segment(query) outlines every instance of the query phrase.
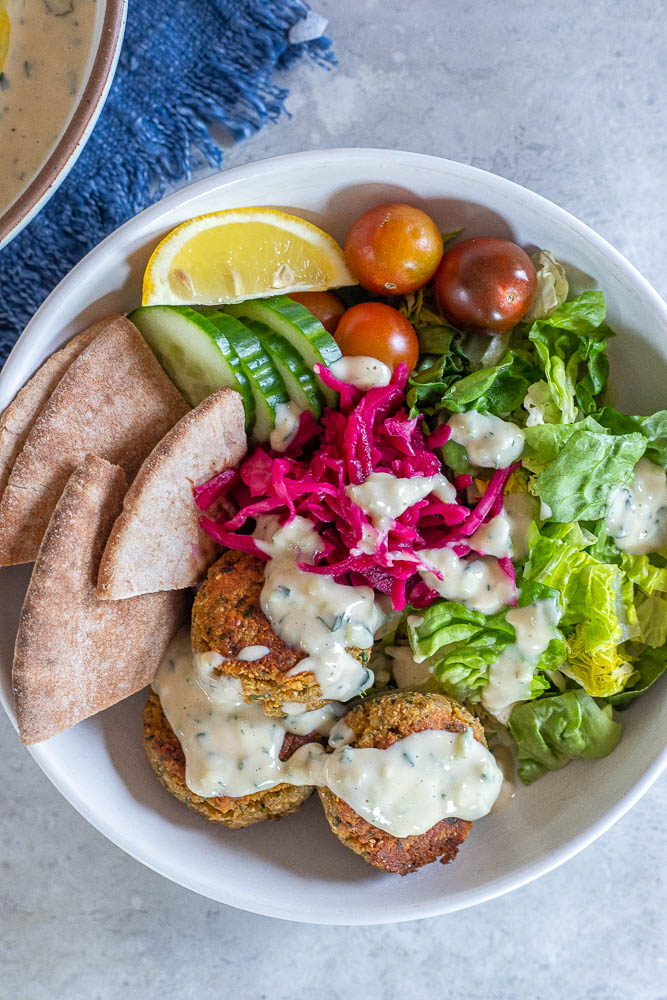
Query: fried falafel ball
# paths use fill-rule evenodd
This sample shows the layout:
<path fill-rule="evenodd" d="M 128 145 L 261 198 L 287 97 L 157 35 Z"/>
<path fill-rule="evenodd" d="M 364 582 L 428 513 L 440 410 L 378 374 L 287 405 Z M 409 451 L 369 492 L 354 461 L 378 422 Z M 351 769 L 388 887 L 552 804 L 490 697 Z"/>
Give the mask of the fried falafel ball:
<path fill-rule="evenodd" d="M 344 845 L 361 856 L 371 865 L 386 871 L 406 875 L 438 859 L 444 864 L 451 862 L 472 828 L 472 822 L 447 817 L 423 834 L 398 838 L 372 825 L 327 788 L 319 788 L 318 792 L 331 830 Z M 475 738 L 486 747 L 486 741 L 482 724 L 457 702 L 442 694 L 402 691 L 366 699 L 345 715 L 344 721 L 355 734 L 350 747 L 386 749 L 398 740 L 423 730 L 443 730 L 459 733 L 471 726 Z"/>
<path fill-rule="evenodd" d="M 231 829 L 242 828 L 267 819 L 275 820 L 299 810 L 312 793 L 313 786 L 295 786 L 283 783 L 266 790 L 240 797 L 225 796 L 205 798 L 191 791 L 185 783 L 185 757 L 180 743 L 162 710 L 160 698 L 152 692 L 143 710 L 144 746 L 150 763 L 163 786 L 181 802 L 205 816 L 208 820 L 220 823 Z M 280 760 L 287 760 L 301 745 L 322 739 L 315 733 L 300 737 L 287 732 L 280 754 Z"/>
<path fill-rule="evenodd" d="M 260 701 L 266 715 L 276 717 L 285 716 L 284 703 L 298 703 L 304 712 L 319 708 L 326 704 L 315 676 L 310 670 L 288 676 L 289 671 L 305 658 L 303 651 L 290 648 L 274 633 L 260 606 L 260 596 L 264 581 L 264 563 L 252 555 L 228 550 L 210 569 L 207 578 L 195 598 L 192 614 L 192 645 L 195 652 L 215 651 L 225 658 L 225 662 L 216 668 L 216 672 L 239 678 L 245 702 Z M 258 660 L 250 661 L 236 659 L 241 650 L 251 646 L 264 646 L 270 651 Z M 350 653 L 365 664 L 370 656 L 366 650 L 350 649 Z"/>

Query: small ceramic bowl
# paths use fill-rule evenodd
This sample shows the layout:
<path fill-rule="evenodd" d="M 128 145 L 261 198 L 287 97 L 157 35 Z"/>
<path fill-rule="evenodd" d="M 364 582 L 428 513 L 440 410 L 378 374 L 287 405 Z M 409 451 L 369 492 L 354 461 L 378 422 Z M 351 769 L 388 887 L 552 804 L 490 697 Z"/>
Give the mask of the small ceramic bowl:
<path fill-rule="evenodd" d="M 68 122 L 51 153 L 30 182 L 17 198 L 0 216 L 0 249 L 18 234 L 39 211 L 56 191 L 76 161 L 87 141 L 105 103 L 115 72 L 124 32 L 128 0 L 108 0 L 97 4 L 87 79 L 77 99 Z"/>
<path fill-rule="evenodd" d="M 666 761 L 667 701 L 663 682 L 622 714 L 624 733 L 618 748 L 604 760 L 575 761 L 526 788 L 519 786 L 507 807 L 478 821 L 453 865 L 432 864 L 403 879 L 371 868 L 332 837 L 315 795 L 299 814 L 239 831 L 224 830 L 186 809 L 161 787 L 148 764 L 142 745 L 141 714 L 144 692 L 29 750 L 32 757 L 75 808 L 112 841 L 151 868 L 201 894 L 247 910 L 298 921 L 347 924 L 398 921 L 455 911 L 505 893 L 552 869 L 583 849 L 625 813 L 657 777 Z M 663 407 L 667 350 L 667 306 L 635 268 L 597 234 L 551 202 L 502 178 L 468 166 L 421 154 L 377 149 L 341 149 L 296 154 L 242 166 L 208 178 L 156 204 L 114 232 L 71 271 L 40 308 L 15 347 L 0 377 L 0 410 L 61 341 L 113 310 L 126 311 L 140 303 L 143 271 L 153 248 L 170 229 L 196 214 L 249 205 L 271 205 L 302 215 L 342 240 L 355 217 L 376 203 L 406 201 L 426 209 L 444 232 L 465 228 L 466 235 L 495 235 L 551 250 L 567 267 L 573 293 L 596 287 L 605 291 L 609 322 L 618 334 L 609 347 L 615 404 L 629 412 L 649 413 Z M 0 699 L 15 727 L 11 690 L 11 666 L 16 627 L 30 566 L 0 570 Z"/>

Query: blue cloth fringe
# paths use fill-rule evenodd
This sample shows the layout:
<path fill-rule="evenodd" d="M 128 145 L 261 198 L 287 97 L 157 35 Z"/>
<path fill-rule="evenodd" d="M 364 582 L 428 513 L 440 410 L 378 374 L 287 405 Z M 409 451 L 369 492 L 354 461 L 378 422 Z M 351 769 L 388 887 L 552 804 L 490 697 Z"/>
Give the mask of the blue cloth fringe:
<path fill-rule="evenodd" d="M 288 68 L 305 54 L 323 66 L 335 63 L 329 38 L 292 45 L 288 42 L 289 29 L 309 12 L 303 0 L 130 0 L 126 33 L 117 73 L 107 103 L 82 155 L 54 197 L 30 225 L 0 252 L 0 365 L 21 331 L 43 299 L 80 258 L 117 226 L 162 196 L 167 184 L 190 178 L 192 169 L 202 165 L 220 166 L 223 154 L 210 135 L 211 125 L 224 125 L 235 142 L 248 137 L 283 113 L 287 90 L 272 82 L 272 72 Z"/>

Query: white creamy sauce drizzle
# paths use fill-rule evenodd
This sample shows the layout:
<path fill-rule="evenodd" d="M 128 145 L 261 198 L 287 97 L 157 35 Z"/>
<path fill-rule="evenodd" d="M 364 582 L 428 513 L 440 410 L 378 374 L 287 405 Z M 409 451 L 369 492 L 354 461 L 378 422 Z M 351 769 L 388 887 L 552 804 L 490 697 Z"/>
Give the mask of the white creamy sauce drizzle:
<path fill-rule="evenodd" d="M 482 692 L 482 705 L 503 724 L 507 724 L 514 704 L 529 698 L 534 671 L 540 656 L 555 636 L 555 627 L 560 617 L 557 602 L 553 599 L 543 599 L 523 607 L 510 609 L 505 618 L 514 627 L 516 639 L 514 643 L 506 648 L 489 668 L 489 680 Z"/>
<path fill-rule="evenodd" d="M 507 556 L 522 560 L 528 553 L 530 524 L 538 517 L 538 500 L 527 493 L 505 494 L 502 512 L 479 527 L 469 539 L 470 547 L 478 552 L 498 557 Z"/>
<path fill-rule="evenodd" d="M 239 679 L 222 676 L 218 679 L 211 671 L 215 664 L 215 655 L 206 654 L 194 665 L 188 631 L 184 629 L 172 640 L 158 670 L 153 686 L 160 699 L 163 710 L 183 749 L 186 761 L 186 784 L 194 792 L 205 797 L 226 796 L 239 797 L 272 787 L 282 781 L 282 763 L 279 759 L 285 732 L 279 721 L 265 716 L 258 703 L 244 704 Z"/>
<path fill-rule="evenodd" d="M 252 645 L 254 646 L 243 647 L 238 653 L 235 658 L 241 661 L 254 662 L 268 655 L 270 651 L 269 648 L 263 645 Z"/>
<path fill-rule="evenodd" d="M 346 732 L 339 734 L 333 730 L 329 741 L 336 747 L 333 753 L 319 755 L 316 759 L 322 770 L 316 783 L 326 786 L 372 825 L 400 838 L 424 833 L 446 817 L 475 820 L 489 812 L 501 788 L 503 776 L 491 753 L 475 739 L 471 727 L 460 733 L 430 730 L 413 734 L 395 742 L 388 749 L 352 748 L 346 744 L 351 732 L 344 722 Z M 294 757 L 309 749 L 304 746 Z"/>
<path fill-rule="evenodd" d="M 346 486 L 346 495 L 367 514 L 373 525 L 378 531 L 386 533 L 390 530 L 393 521 L 416 503 L 432 493 L 446 503 L 456 502 L 456 490 L 443 474 L 438 474 L 429 477 L 417 476 L 409 478 L 400 478 L 388 473 L 371 473 L 362 484 Z"/>
<path fill-rule="evenodd" d="M 511 603 L 515 596 L 515 590 L 510 579 L 504 572 L 495 557 L 489 556 L 467 560 L 461 559 L 449 548 L 421 550 L 415 554 L 424 565 L 418 570 L 425 583 L 447 600 L 458 601 L 472 610 L 494 613 Z M 441 573 L 441 579 L 424 567 L 430 567 Z"/>
<path fill-rule="evenodd" d="M 293 401 L 286 403 L 279 403 L 276 408 L 275 425 L 269 436 L 269 444 L 274 451 L 281 452 L 285 451 L 294 439 L 299 426 L 299 418 L 302 411 Z"/>
<path fill-rule="evenodd" d="M 490 414 L 483 414 L 476 411 L 471 411 L 453 415 L 448 422 L 451 432 L 450 439 L 465 448 L 471 465 L 489 468 L 506 468 L 519 458 L 522 453 L 524 444 L 524 435 L 519 427 Z"/>
<path fill-rule="evenodd" d="M 503 512 L 480 526 L 469 539 L 469 546 L 477 552 L 499 558 L 512 555 L 512 545 L 509 521 Z"/>
<path fill-rule="evenodd" d="M 342 719 L 331 729 L 329 754 L 318 744 L 305 744 L 283 763 L 279 757 L 286 731 L 305 733 L 317 728 L 317 715 L 327 727 L 339 709 L 306 713 L 300 721 L 267 718 L 257 703 L 247 705 L 242 701 L 240 682 L 216 687 L 217 680 L 207 672 L 214 660 L 208 657 L 205 688 L 201 686 L 194 671 L 188 631 L 184 629 L 172 641 L 160 666 L 153 686 L 168 720 L 182 746 L 186 760 L 186 785 L 198 795 L 239 797 L 268 789 L 284 781 L 294 785 L 318 785 L 327 787 L 372 824 L 399 838 L 423 833 L 449 815 L 472 821 L 489 812 L 500 790 L 503 774 L 488 750 L 474 738 L 471 728 L 460 734 L 427 730 L 407 737 L 385 750 L 351 748 L 354 732 Z"/>
<path fill-rule="evenodd" d="M 282 719 L 281 723 L 286 731 L 298 735 L 307 735 L 315 731 L 323 735 L 328 736 L 334 726 L 347 710 L 346 706 L 339 702 L 329 702 L 321 708 L 306 712 L 299 711 L 300 706 L 296 705 L 296 712 L 288 713 L 286 717 Z"/>
<path fill-rule="evenodd" d="M 646 554 L 655 552 L 667 545 L 667 477 L 664 470 L 645 458 L 641 458 L 634 468 L 635 476 L 634 481 L 630 486 L 624 485 L 617 487 L 610 495 L 606 520 L 606 531 L 614 540 L 619 549 L 629 554 Z"/>
<path fill-rule="evenodd" d="M 383 387 L 389 384 L 392 376 L 392 370 L 385 364 L 377 359 L 366 356 L 350 356 L 341 358 L 331 364 L 330 369 L 334 377 L 345 383 L 350 384 L 364 392 L 376 387 Z"/>
<path fill-rule="evenodd" d="M 96 14 L 96 0 L 8 0 L 6 7 L 10 20 L 9 54 L 0 81 L 0 216 L 32 181 L 62 135 L 85 83 L 87 67 L 90 60 Z"/>
<path fill-rule="evenodd" d="M 329 576 L 300 570 L 297 563 L 312 560 L 320 541 L 310 522 L 306 518 L 295 517 L 291 522 L 272 532 L 260 518 L 257 543 L 271 558 L 265 568 L 265 579 L 260 598 L 260 604 L 275 633 L 287 644 L 309 654 L 288 673 L 295 674 L 310 671 L 315 675 L 324 698 L 348 700 L 373 684 L 373 673 L 348 652 L 348 648 L 355 647 L 366 650 L 372 648 L 375 633 L 382 623 L 383 617 L 370 587 L 355 587 L 338 584 Z M 271 541 L 265 541 L 268 533 Z"/>

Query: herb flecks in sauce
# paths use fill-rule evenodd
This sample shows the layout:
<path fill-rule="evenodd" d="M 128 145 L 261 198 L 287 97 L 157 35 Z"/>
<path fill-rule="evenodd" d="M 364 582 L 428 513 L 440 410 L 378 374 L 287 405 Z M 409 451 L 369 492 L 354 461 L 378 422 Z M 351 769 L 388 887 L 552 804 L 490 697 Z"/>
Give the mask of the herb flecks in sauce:
<path fill-rule="evenodd" d="M 8 54 L 0 79 L 3 100 L 0 117 L 0 215 L 11 205 L 38 173 L 60 138 L 70 118 L 86 77 L 91 54 L 97 7 L 96 0 L 6 0 L 6 10 L 11 26 Z"/>
<path fill-rule="evenodd" d="M 336 705 L 282 720 L 266 717 L 259 706 L 243 704 L 239 681 L 227 677 L 222 685 L 211 673 L 212 658 L 193 657 L 187 630 L 182 630 L 170 645 L 153 685 L 186 757 L 186 783 L 191 790 L 207 798 L 222 794 L 238 797 L 275 787 L 279 783 L 326 786 L 372 824 L 399 838 L 424 833 L 447 816 L 473 820 L 489 812 L 502 786 L 502 774 L 489 751 L 474 736 L 470 728 L 463 733 L 423 731 L 401 739 L 385 750 L 349 746 L 355 735 L 342 718 L 331 727 L 343 708 Z M 329 733 L 330 752 L 313 742 L 299 748 L 286 762 L 279 759 L 285 734 L 314 732 Z"/>

